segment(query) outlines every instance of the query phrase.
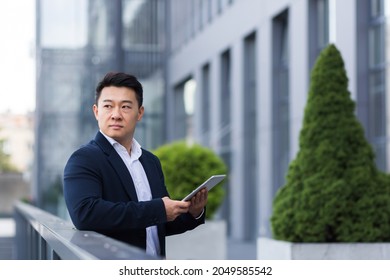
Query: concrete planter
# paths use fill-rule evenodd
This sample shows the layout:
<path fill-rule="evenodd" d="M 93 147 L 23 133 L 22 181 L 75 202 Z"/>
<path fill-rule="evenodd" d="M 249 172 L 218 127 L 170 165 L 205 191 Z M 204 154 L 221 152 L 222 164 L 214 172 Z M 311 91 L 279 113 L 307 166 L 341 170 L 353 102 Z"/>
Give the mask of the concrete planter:
<path fill-rule="evenodd" d="M 205 260 L 209 259 L 222 260 L 227 258 L 227 250 L 226 246 L 227 242 L 226 223 L 224 220 L 215 220 L 209 221 L 207 220 L 205 224 L 199 226 L 193 230 L 177 235 L 166 237 L 166 243 L 167 259 L 196 259 Z"/>
<path fill-rule="evenodd" d="M 294 243 L 275 240 L 263 237 L 259 237 L 257 241 L 257 259 L 268 260 L 390 260 L 390 243 Z"/>

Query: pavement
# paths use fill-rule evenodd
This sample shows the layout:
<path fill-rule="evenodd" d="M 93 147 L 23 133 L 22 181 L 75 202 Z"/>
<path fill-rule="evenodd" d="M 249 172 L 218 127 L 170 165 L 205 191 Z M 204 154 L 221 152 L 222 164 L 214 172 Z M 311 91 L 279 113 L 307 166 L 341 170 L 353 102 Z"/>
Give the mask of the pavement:
<path fill-rule="evenodd" d="M 14 219 L 10 218 L 0 218 L 0 237 L 13 237 L 15 234 L 15 224 Z"/>
<path fill-rule="evenodd" d="M 15 224 L 13 219 L 11 218 L 1 218 L 0 221 L 0 260 L 9 260 L 13 258 L 13 244 L 15 232 Z"/>
<path fill-rule="evenodd" d="M 230 260 L 254 260 L 257 258 L 256 245 L 256 241 L 241 241 L 232 239 L 228 239 L 227 244 L 227 259 Z"/>

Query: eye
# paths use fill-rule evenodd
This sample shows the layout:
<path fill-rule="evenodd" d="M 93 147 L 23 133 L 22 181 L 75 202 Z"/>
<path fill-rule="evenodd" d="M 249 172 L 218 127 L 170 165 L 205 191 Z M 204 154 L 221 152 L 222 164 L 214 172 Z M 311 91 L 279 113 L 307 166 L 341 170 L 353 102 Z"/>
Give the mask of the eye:
<path fill-rule="evenodd" d="M 113 107 L 109 104 L 105 104 L 103 107 L 108 109 Z"/>
<path fill-rule="evenodd" d="M 123 105 L 122 108 L 126 110 L 132 109 L 131 108 L 131 106 L 129 105 Z"/>

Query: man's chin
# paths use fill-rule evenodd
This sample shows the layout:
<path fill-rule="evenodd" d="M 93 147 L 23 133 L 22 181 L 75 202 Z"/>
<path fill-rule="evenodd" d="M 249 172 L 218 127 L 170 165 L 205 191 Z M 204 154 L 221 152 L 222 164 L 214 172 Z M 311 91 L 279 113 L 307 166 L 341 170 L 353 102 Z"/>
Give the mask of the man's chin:
<path fill-rule="evenodd" d="M 122 134 L 122 133 L 114 131 L 112 132 L 111 130 L 110 133 L 107 135 L 110 136 L 112 138 L 123 137 Z"/>
<path fill-rule="evenodd" d="M 123 133 L 120 132 L 120 131 L 109 129 L 111 130 L 107 131 L 106 135 L 116 140 L 119 138 L 123 138 Z"/>

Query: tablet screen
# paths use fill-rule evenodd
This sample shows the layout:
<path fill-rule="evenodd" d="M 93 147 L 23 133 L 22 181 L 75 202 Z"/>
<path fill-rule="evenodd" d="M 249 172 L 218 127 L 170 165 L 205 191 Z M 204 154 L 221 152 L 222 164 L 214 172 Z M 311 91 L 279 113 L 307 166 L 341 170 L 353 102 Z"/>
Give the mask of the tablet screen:
<path fill-rule="evenodd" d="M 191 200 L 191 198 L 197 194 L 201 189 L 206 188 L 209 190 L 210 190 L 216 185 L 222 181 L 226 176 L 227 175 L 213 175 L 203 183 L 195 189 L 189 194 L 184 198 L 183 197 L 182 201 L 186 201 Z"/>

